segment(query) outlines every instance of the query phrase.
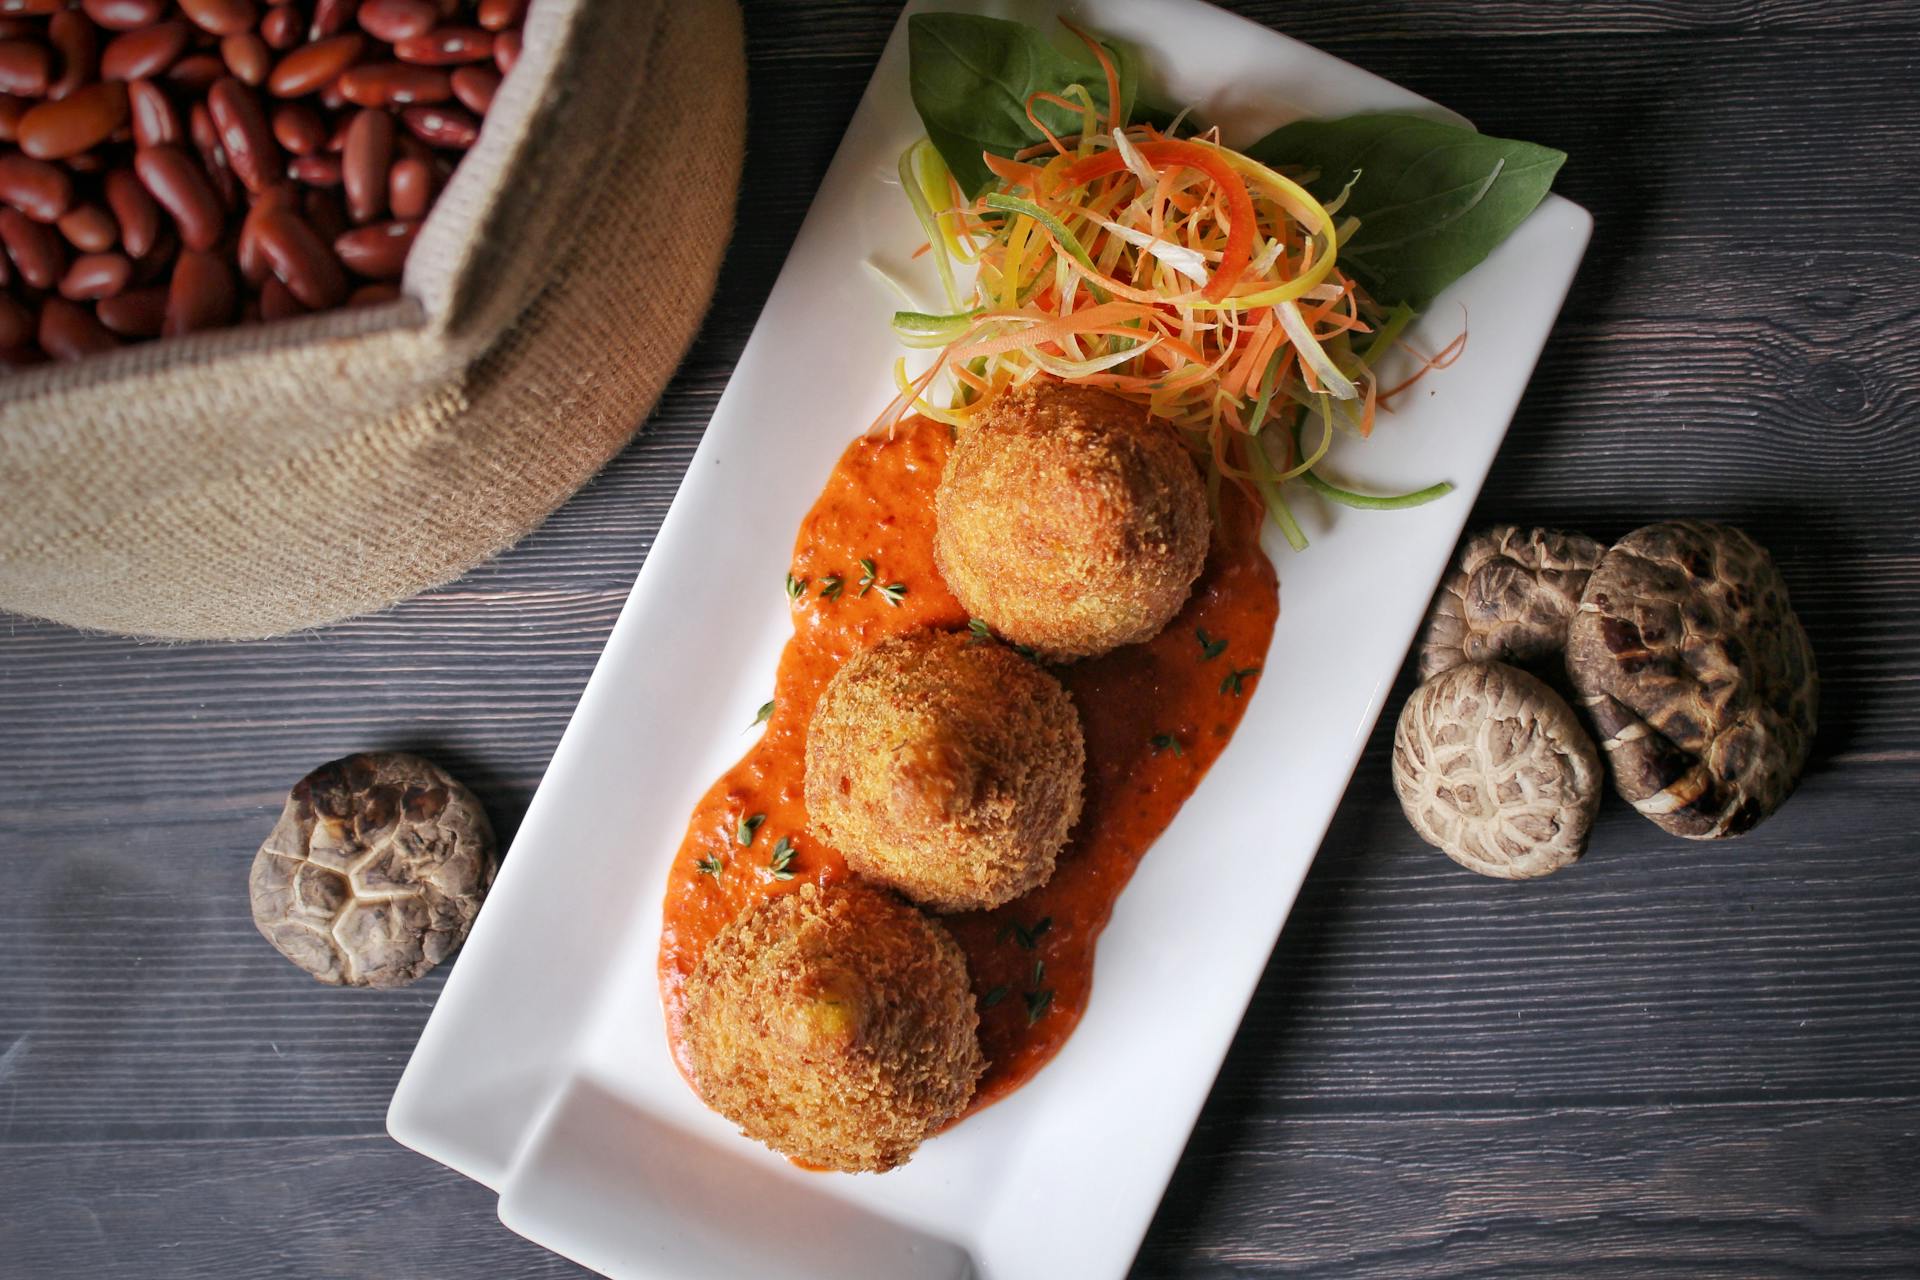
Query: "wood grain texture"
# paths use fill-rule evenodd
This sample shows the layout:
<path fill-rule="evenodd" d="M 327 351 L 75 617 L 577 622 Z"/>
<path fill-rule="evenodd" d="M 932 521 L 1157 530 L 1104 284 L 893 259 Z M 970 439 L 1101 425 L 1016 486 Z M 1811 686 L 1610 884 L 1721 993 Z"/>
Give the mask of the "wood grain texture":
<path fill-rule="evenodd" d="M 1920 204 L 1920 11 L 1907 2 L 1300 0 L 1235 7 L 1506 132 L 1570 151 L 1558 188 L 1596 213 L 1595 243 L 1474 517 L 1558 523 L 1604 537 L 1677 513 L 1738 520 L 1777 556 L 1821 658 L 1822 731 L 1801 794 L 1755 834 L 1721 846 L 1674 841 L 1610 799 L 1583 863 L 1537 885 L 1483 882 L 1419 843 L 1400 817 L 1386 777 L 1387 728 L 1376 731 L 1140 1257 L 1140 1276 L 1911 1276 L 1920 1273 L 1920 731 Z M 704 335 L 634 446 L 521 546 L 452 585 L 377 616 L 273 643 L 153 646 L 0 621 L 0 1277 L 540 1277 L 581 1274 L 497 1226 L 489 1193 L 395 1146 L 383 1136 L 384 1107 L 441 981 L 386 995 L 323 990 L 271 954 L 246 915 L 245 869 L 290 783 L 316 762 L 357 748 L 408 747 L 436 756 L 483 794 L 505 834 L 525 809 L 890 27 L 892 4 L 748 4 L 753 105 L 742 219 Z"/>

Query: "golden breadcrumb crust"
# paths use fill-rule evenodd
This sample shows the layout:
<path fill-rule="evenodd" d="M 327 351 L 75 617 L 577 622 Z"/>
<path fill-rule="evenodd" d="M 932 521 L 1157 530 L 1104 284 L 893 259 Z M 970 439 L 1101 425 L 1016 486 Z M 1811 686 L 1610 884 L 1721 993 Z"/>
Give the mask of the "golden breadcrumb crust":
<path fill-rule="evenodd" d="M 811 830 L 843 854 L 853 871 L 937 910 L 990 909 L 1045 883 L 1080 811 L 1085 754 L 1081 726 L 1071 699 L 1054 677 L 1001 644 L 970 634 L 921 631 L 887 641 L 849 660 L 830 682 L 815 711 L 807 741 L 805 794 Z"/>
<path fill-rule="evenodd" d="M 937 491 L 935 559 L 945 582 L 969 612 L 999 634 L 1054 661 L 1091 656 L 1156 635 L 1180 609 L 1202 568 L 1211 534 L 1205 491 L 1190 457 L 1169 426 L 1147 417 L 1145 410 L 1097 389 L 1038 379 L 1003 393 L 960 432 Z"/>
<path fill-rule="evenodd" d="M 717 934 L 688 981 L 686 1036 L 695 1084 L 708 1105 L 773 1150 L 811 1165 L 844 1172 L 885 1171 L 907 1160 L 921 1141 L 963 1112 L 985 1067 L 977 1037 L 978 1019 L 964 956 L 945 928 L 882 890 L 844 881 L 823 890 L 811 884 L 755 905 Z"/>

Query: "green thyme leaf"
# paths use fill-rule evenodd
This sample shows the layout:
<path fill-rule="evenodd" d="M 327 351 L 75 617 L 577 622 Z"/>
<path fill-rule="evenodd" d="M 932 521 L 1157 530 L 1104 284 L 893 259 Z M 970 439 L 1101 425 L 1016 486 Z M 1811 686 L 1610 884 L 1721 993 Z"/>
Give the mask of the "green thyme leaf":
<path fill-rule="evenodd" d="M 759 708 L 750 728 L 768 722 L 775 706 L 775 701 L 770 699 Z"/>
<path fill-rule="evenodd" d="M 1029 993 L 1024 996 L 1029 1026 L 1034 1025 L 1046 1012 L 1051 1005 L 1054 997 L 1054 992 L 1051 988 Z"/>
<path fill-rule="evenodd" d="M 862 570 L 862 575 L 859 581 L 859 595 L 865 596 L 875 583 L 877 575 L 877 567 L 875 562 L 868 558 L 860 558 L 859 563 Z"/>
<path fill-rule="evenodd" d="M 1224 695 L 1229 693 L 1236 697 L 1242 694 L 1244 681 L 1259 674 L 1260 668 L 1255 666 L 1233 670 L 1222 681 L 1219 687 L 1219 692 Z"/>
<path fill-rule="evenodd" d="M 991 639 L 991 631 L 985 622 L 976 618 L 969 620 L 968 625 L 969 637 L 968 644 L 976 644 Z"/>
<path fill-rule="evenodd" d="M 1010 931 L 1022 948 L 1030 950 L 1034 949 L 1039 938 L 1046 934 L 1052 927 L 1053 922 L 1050 916 L 1041 919 L 1030 928 L 1024 927 L 1017 922 L 1009 922 Z"/>
<path fill-rule="evenodd" d="M 1166 750 L 1171 750 L 1177 758 L 1184 755 L 1182 744 L 1175 735 L 1167 733 L 1161 733 L 1153 736 L 1150 740 L 1155 755 Z"/>
<path fill-rule="evenodd" d="M 776 880 L 784 881 L 792 879 L 796 873 L 790 868 L 797 851 L 789 837 L 783 835 L 776 843 L 770 854 L 769 865 Z"/>
<path fill-rule="evenodd" d="M 804 593 L 808 584 L 808 579 L 799 578 L 789 572 L 786 576 L 785 587 L 788 598 L 792 601 L 797 601 Z"/>
<path fill-rule="evenodd" d="M 1195 633 L 1202 650 L 1204 660 L 1210 661 L 1218 657 L 1226 650 L 1228 643 L 1225 639 L 1218 639 L 1210 637 L 1204 628 L 1198 628 Z"/>
<path fill-rule="evenodd" d="M 991 1009 L 1003 1001 L 1009 993 L 1009 988 L 1004 985 L 999 985 L 986 992 L 980 999 L 979 1006 L 983 1009 Z"/>
<path fill-rule="evenodd" d="M 757 832 L 766 819 L 766 815 L 762 813 L 743 817 L 737 827 L 736 836 L 738 844 L 744 847 L 751 846 Z"/>
<path fill-rule="evenodd" d="M 1045 961 L 1036 959 L 1030 983 L 1037 988 L 1045 979 Z"/>
<path fill-rule="evenodd" d="M 696 867 L 699 873 L 717 877 L 725 870 L 725 862 L 716 855 L 696 860 Z"/>
<path fill-rule="evenodd" d="M 843 585 L 842 579 L 837 575 L 830 575 L 823 579 L 819 594 L 821 598 L 828 600 L 835 600 L 840 596 Z"/>
<path fill-rule="evenodd" d="M 879 587 L 880 594 L 890 606 L 898 607 L 908 592 L 906 584 L 896 582 L 891 584 Z"/>

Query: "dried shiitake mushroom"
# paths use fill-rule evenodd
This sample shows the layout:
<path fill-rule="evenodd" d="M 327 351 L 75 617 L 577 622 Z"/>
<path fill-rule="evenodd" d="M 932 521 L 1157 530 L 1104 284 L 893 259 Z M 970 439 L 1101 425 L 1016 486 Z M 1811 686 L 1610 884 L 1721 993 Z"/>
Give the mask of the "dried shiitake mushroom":
<path fill-rule="evenodd" d="M 1498 663 L 1467 663 L 1444 672 L 1416 689 L 1401 713 L 1394 738 L 1393 780 L 1405 814 L 1421 837 L 1467 868 L 1491 877 L 1518 879 L 1545 876 L 1579 859 L 1600 800 L 1602 772 L 1598 753 L 1567 703 L 1542 681 L 1517 668 Z"/>
<path fill-rule="evenodd" d="M 1569 634 L 1567 669 L 1608 755 L 1618 791 L 1644 815 L 1673 834 L 1702 840 L 1745 833 L 1782 804 L 1798 780 L 1816 728 L 1818 681 L 1811 647 L 1771 558 L 1749 536 L 1729 526 L 1690 520 L 1646 526 L 1615 544 L 1591 576 Z"/>
<path fill-rule="evenodd" d="M 253 915 L 261 933 L 287 958 L 325 984 L 374 987 L 403 987 L 426 973 L 462 944 L 494 875 L 494 836 L 483 808 L 469 790 L 433 763 L 403 752 L 351 755 L 318 767 L 293 787 L 277 824 L 256 856 L 250 879 Z"/>
<path fill-rule="evenodd" d="M 1600 562 L 1605 547 L 1582 534 L 1510 525 L 1498 525 L 1468 538 L 1439 590 L 1419 644 L 1419 673 L 1422 681 L 1466 662 L 1500 661 L 1527 664 L 1558 654 L 1564 646 L 1567 629 L 1593 568 Z"/>

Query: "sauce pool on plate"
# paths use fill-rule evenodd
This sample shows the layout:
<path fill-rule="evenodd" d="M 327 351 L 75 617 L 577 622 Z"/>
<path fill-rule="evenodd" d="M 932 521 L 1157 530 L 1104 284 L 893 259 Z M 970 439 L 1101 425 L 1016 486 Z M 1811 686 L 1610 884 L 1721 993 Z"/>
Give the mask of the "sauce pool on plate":
<path fill-rule="evenodd" d="M 981 1018 L 980 1038 L 988 1064 L 971 1106 L 974 1111 L 1017 1089 L 1059 1051 L 1087 1007 L 1097 938 L 1136 866 L 1229 740 L 1255 690 L 1279 609 L 1274 569 L 1257 543 L 1260 511 L 1229 487 L 1221 494 L 1221 523 L 1200 578 L 1181 613 L 1153 640 L 1051 670 L 1067 688 L 1082 719 L 1087 755 L 1083 812 L 1048 884 L 1001 908 L 941 916 L 966 954 Z M 888 438 L 861 438 L 849 446 L 798 533 L 788 588 L 796 631 L 782 655 L 764 736 L 698 803 L 668 879 L 658 969 L 673 1055 L 683 1074 L 689 1074 L 684 1035 L 685 983 L 709 941 L 743 909 L 806 883 L 829 884 L 850 874 L 838 852 L 808 834 L 804 799 L 805 737 L 818 698 L 842 661 L 888 637 L 923 627 L 965 629 L 970 620 L 937 574 L 933 558 L 933 500 L 952 437 L 945 424 L 914 417 Z"/>

